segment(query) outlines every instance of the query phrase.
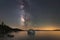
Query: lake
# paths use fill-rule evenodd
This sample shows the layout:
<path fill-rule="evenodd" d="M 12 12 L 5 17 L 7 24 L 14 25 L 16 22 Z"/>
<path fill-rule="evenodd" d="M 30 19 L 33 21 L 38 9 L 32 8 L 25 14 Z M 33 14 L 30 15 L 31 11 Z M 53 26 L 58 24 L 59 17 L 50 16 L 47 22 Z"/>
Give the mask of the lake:
<path fill-rule="evenodd" d="M 16 32 L 8 33 L 11 35 L 15 35 L 12 37 L 6 36 L 9 34 L 5 34 L 4 36 L 0 37 L 0 40 L 60 40 L 60 31 L 35 31 L 35 35 L 31 35 L 31 36 L 27 34 L 27 31 L 19 31 L 21 32 Z"/>

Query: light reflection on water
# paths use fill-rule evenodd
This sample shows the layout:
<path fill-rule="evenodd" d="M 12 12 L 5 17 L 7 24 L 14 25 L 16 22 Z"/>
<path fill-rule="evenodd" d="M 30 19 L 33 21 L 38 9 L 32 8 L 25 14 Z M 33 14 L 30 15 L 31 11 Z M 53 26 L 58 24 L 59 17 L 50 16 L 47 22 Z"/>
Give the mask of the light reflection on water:
<path fill-rule="evenodd" d="M 55 39 L 56 40 L 60 39 L 60 32 L 58 31 L 36 31 L 34 36 L 29 36 L 27 33 L 27 31 L 22 31 L 18 32 L 13 32 L 9 34 L 14 35 L 14 37 L 8 37 L 6 34 L 5 36 L 0 38 L 0 40 L 47 40 L 51 39 L 51 40 Z"/>

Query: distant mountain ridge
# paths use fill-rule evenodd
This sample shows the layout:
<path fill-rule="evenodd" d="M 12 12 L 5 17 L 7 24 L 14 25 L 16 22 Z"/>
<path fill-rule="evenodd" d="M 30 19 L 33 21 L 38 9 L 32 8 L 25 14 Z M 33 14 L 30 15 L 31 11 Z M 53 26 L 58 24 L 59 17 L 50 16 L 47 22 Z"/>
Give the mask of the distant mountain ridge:
<path fill-rule="evenodd" d="M 55 29 L 57 30 L 53 30 L 56 31 L 60 31 L 60 29 Z"/>

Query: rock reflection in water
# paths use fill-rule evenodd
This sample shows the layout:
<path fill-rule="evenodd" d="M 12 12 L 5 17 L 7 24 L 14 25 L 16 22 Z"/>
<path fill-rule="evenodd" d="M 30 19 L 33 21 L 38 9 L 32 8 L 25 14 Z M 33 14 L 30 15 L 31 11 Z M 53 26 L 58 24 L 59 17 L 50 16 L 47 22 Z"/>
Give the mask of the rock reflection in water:
<path fill-rule="evenodd" d="M 28 35 L 28 40 L 35 40 L 35 35 Z"/>

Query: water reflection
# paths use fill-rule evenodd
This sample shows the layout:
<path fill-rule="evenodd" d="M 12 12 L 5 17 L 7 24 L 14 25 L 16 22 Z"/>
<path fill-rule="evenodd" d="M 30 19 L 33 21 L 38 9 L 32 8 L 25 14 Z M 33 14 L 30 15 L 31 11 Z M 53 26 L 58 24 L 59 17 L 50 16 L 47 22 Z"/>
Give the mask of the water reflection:
<path fill-rule="evenodd" d="M 0 37 L 0 40 L 56 40 L 60 39 L 60 32 L 58 31 L 36 31 L 35 35 L 29 35 L 28 36 L 27 31 L 22 31 L 18 32 L 13 32 L 8 34 L 10 35 L 14 35 L 14 37 L 8 37 L 6 33 L 5 35 Z"/>

